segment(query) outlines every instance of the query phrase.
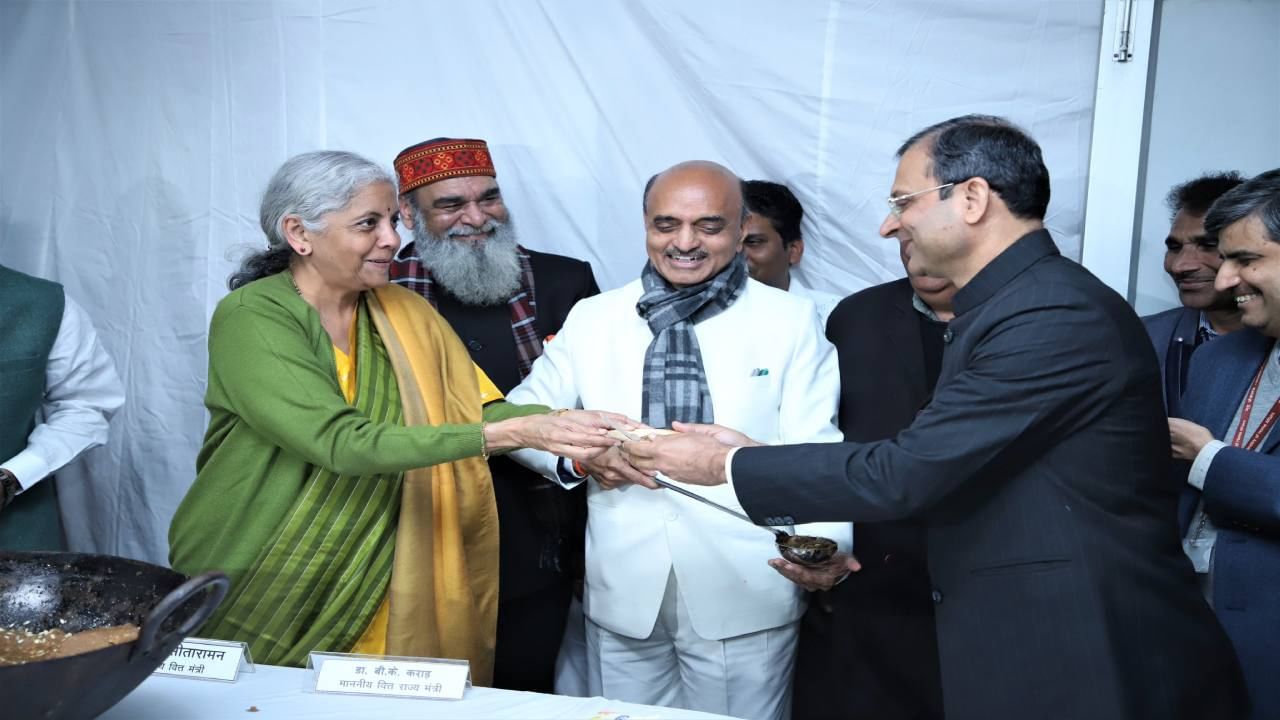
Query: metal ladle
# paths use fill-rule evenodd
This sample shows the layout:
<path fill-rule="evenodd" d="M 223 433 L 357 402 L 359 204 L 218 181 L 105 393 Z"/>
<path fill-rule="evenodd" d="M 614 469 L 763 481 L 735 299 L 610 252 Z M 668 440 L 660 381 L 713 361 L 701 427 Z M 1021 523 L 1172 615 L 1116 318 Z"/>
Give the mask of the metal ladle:
<path fill-rule="evenodd" d="M 775 537 L 775 543 L 780 554 L 789 561 L 806 566 L 822 565 L 834 555 L 837 549 L 836 543 L 828 538 L 794 535 L 783 530 L 757 524 L 747 516 L 675 484 L 660 474 L 652 478 L 654 482 L 661 486 L 738 518 L 754 526 L 772 533 Z"/>
<path fill-rule="evenodd" d="M 705 504 L 753 525 L 759 528 L 773 533 L 777 542 L 781 544 L 789 541 L 793 536 L 785 531 L 757 524 L 747 516 L 732 509 L 715 502 L 707 498 L 677 485 L 660 473 L 657 477 L 652 478 L 654 482 L 665 488 Z"/>

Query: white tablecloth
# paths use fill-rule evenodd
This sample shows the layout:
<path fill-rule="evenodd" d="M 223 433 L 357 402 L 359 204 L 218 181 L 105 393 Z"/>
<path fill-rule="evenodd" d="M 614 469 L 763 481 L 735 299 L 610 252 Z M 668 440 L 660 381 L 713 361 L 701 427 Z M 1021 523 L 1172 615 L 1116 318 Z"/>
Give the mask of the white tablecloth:
<path fill-rule="evenodd" d="M 309 690 L 315 685 L 311 671 L 259 665 L 254 673 L 242 673 L 235 683 L 157 676 L 150 677 L 122 701 L 102 716 L 100 720 L 318 720 L 339 719 L 418 720 L 443 718 L 487 720 L 501 718 L 587 720 L 657 719 L 666 720 L 724 720 L 725 716 L 612 701 L 601 698 L 582 698 L 472 687 L 461 701 L 450 701 L 322 694 Z"/>

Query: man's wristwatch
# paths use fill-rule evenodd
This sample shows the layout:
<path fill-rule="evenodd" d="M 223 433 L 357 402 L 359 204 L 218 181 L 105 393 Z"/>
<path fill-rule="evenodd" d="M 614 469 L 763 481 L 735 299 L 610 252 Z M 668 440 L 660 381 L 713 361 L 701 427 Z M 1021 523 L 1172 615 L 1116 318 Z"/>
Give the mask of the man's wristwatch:
<path fill-rule="evenodd" d="M 22 489 L 17 479 L 12 473 L 5 469 L 0 468 L 0 509 L 10 504 L 14 498 Z"/>

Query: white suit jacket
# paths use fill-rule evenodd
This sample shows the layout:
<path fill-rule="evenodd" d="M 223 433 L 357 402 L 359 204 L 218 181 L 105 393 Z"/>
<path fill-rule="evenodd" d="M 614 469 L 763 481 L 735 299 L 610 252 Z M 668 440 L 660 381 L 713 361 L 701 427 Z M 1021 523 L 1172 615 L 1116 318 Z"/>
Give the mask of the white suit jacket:
<path fill-rule="evenodd" d="M 718 640 L 782 626 L 797 620 L 804 610 L 804 591 L 766 565 L 777 554 L 772 534 L 673 492 L 633 486 L 607 491 L 589 479 L 585 612 L 596 623 L 613 632 L 633 638 L 646 638 L 654 627 L 669 573 L 673 568 L 695 632 L 703 638 Z M 735 303 L 725 311 L 695 326 L 717 423 L 735 428 L 764 443 L 833 442 L 842 438 L 834 423 L 840 388 L 835 350 L 826 340 L 812 302 L 751 280 Z M 507 395 L 510 402 L 610 410 L 640 419 L 644 355 L 653 334 L 634 308 L 643 291 L 639 279 L 619 289 L 579 301 L 522 384 Z M 524 449 L 513 454 L 518 461 L 559 483 L 555 455 Z M 849 550 L 853 527 L 846 523 L 820 523 L 801 527 L 799 533 L 828 536 Z M 729 485 L 688 488 L 735 510 L 742 511 Z"/>

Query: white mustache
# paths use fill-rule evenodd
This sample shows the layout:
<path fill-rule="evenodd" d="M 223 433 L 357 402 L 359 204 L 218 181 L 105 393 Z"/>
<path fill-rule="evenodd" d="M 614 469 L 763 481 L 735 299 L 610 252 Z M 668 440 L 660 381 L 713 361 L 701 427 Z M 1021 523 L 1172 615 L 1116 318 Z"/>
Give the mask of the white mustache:
<path fill-rule="evenodd" d="M 453 227 L 446 231 L 446 235 L 450 237 L 479 235 L 492 233 L 499 227 L 498 223 L 492 220 L 488 220 L 484 225 L 479 228 L 474 228 L 460 224 Z"/>
<path fill-rule="evenodd" d="M 681 258 L 695 260 L 699 260 L 704 259 L 708 256 L 706 251 L 695 251 L 691 253 L 682 253 L 678 251 L 669 249 L 664 252 L 664 255 L 671 258 Z"/>

